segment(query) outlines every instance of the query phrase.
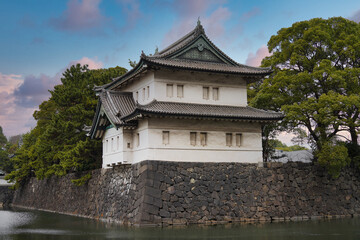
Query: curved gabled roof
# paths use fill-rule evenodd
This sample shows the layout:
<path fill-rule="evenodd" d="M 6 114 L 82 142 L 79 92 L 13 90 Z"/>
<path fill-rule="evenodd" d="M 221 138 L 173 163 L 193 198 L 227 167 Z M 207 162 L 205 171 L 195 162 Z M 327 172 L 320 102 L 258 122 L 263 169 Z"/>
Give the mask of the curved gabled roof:
<path fill-rule="evenodd" d="M 265 68 L 253 67 L 238 63 L 232 59 L 223 52 L 208 38 L 202 25 L 198 22 L 197 26 L 190 32 L 163 50 L 152 55 L 141 54 L 139 63 L 130 71 L 119 77 L 114 79 L 111 83 L 95 88 L 98 93 L 102 89 L 106 89 L 110 90 L 142 73 L 148 69 L 153 67 L 163 67 L 167 68 L 188 70 L 195 71 L 202 71 L 226 74 L 233 74 L 250 77 L 263 77 L 270 74 L 273 71 L 269 68 Z"/>

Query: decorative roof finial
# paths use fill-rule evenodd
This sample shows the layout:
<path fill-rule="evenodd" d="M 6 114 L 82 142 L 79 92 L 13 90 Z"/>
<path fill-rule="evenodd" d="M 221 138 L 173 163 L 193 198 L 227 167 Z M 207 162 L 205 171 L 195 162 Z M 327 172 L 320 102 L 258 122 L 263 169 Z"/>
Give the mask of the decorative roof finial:
<path fill-rule="evenodd" d="M 205 32 L 203 26 L 201 24 L 200 19 L 200 15 L 198 18 L 197 25 L 195 29 L 195 34 L 197 35 L 204 34 Z"/>
<path fill-rule="evenodd" d="M 155 53 L 154 55 L 157 55 L 159 51 L 158 50 L 158 46 L 156 46 Z"/>

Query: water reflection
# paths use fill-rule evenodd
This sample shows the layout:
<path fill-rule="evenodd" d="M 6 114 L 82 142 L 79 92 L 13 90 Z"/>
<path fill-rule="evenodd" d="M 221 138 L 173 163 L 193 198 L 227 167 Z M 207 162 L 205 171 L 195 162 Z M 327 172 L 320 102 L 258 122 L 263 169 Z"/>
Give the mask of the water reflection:
<path fill-rule="evenodd" d="M 339 219 L 328 221 L 323 220 L 317 221 L 298 222 L 251 224 L 234 224 L 211 226 L 198 225 L 184 226 L 178 226 L 162 228 L 156 227 L 126 227 L 82 218 L 36 211 L 0 211 L 0 239 L 26 240 L 31 239 L 77 239 L 140 239 L 222 239 L 259 239 L 263 240 L 308 239 L 325 240 L 340 239 L 344 240 L 349 239 L 360 239 L 360 219 L 356 218 L 350 219 Z"/>

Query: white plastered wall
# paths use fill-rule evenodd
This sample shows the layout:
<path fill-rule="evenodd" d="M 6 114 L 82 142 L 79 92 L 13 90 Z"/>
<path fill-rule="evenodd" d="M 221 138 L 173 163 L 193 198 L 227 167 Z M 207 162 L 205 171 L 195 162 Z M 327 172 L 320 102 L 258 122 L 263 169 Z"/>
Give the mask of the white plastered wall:
<path fill-rule="evenodd" d="M 132 164 L 147 160 L 190 162 L 232 162 L 255 163 L 262 162 L 261 128 L 259 123 L 238 122 L 226 121 L 194 120 L 184 119 L 161 118 L 140 119 L 138 128 L 134 130 L 128 130 L 111 128 L 106 131 L 103 140 L 103 168 L 109 167 L 108 164 Z M 207 143 L 204 147 L 200 143 L 200 133 L 207 132 Z M 197 132 L 196 146 L 190 144 L 190 132 Z M 232 133 L 232 146 L 226 146 L 226 133 Z M 164 145 L 163 141 L 163 131 L 169 131 L 169 143 Z M 241 146 L 236 146 L 236 134 L 241 134 Z"/>
<path fill-rule="evenodd" d="M 143 105 L 147 104 L 154 100 L 155 98 L 155 94 L 154 89 L 155 91 L 154 84 L 154 72 L 149 71 L 143 76 L 139 79 L 133 81 L 124 87 L 120 89 L 118 89 L 119 91 L 128 92 L 132 92 L 134 100 Z"/>
<path fill-rule="evenodd" d="M 133 138 L 132 131 L 121 128 L 117 129 L 115 128 L 111 128 L 106 130 L 103 139 L 103 154 L 102 158 L 103 160 L 102 167 L 107 168 L 115 164 L 127 164 L 132 162 L 132 158 Z"/>
<path fill-rule="evenodd" d="M 178 102 L 219 105 L 240 106 L 247 106 L 247 96 L 246 81 L 240 77 L 228 76 L 217 74 L 182 72 L 174 72 L 161 71 L 155 72 L 154 85 L 155 98 L 159 101 Z M 167 97 L 167 84 L 173 84 L 173 92 L 172 97 Z M 183 92 L 183 97 L 177 97 L 177 85 L 182 85 L 184 89 Z M 203 87 L 209 87 L 209 95 L 208 99 L 203 99 Z M 214 100 L 213 93 L 213 88 L 219 88 L 218 100 Z"/>
<path fill-rule="evenodd" d="M 145 160 L 175 161 L 188 162 L 236 162 L 253 163 L 262 162 L 261 129 L 260 124 L 254 123 L 219 121 L 173 119 L 165 118 L 162 119 L 153 118 L 145 120 L 141 120 L 142 124 L 136 132 L 140 137 L 140 146 L 134 146 L 133 153 L 133 164 Z M 207 143 L 205 147 L 200 144 L 200 132 L 207 132 Z M 190 143 L 190 132 L 197 132 L 197 143 L 194 147 Z M 226 133 L 233 133 L 232 146 L 226 146 Z M 163 131 L 169 131 L 169 144 L 163 144 Z M 236 146 L 235 134 L 241 134 L 241 146 Z"/>

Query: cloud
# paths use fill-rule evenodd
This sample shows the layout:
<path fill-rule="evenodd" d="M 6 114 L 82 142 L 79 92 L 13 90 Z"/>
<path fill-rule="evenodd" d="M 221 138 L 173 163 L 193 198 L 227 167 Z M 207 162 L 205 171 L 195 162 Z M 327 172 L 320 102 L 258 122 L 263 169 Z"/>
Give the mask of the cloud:
<path fill-rule="evenodd" d="M 266 57 L 271 55 L 268 50 L 268 48 L 264 45 L 257 50 L 255 54 L 253 53 L 249 53 L 245 64 L 250 66 L 259 67 L 261 64 L 262 59 Z"/>
<path fill-rule="evenodd" d="M 79 60 L 77 60 L 71 61 L 67 67 L 69 67 L 78 63 L 81 63 L 79 64 L 83 65 L 87 64 L 89 69 L 99 69 L 103 67 L 103 63 L 102 62 L 97 60 L 97 58 L 93 59 L 95 60 L 85 57 L 84 57 Z"/>
<path fill-rule="evenodd" d="M 122 10 L 126 17 L 126 23 L 124 27 L 121 29 L 124 31 L 130 30 L 130 29 L 134 28 L 137 22 L 143 15 L 141 11 L 140 10 L 140 5 L 139 1 L 135 0 L 118 0 L 122 7 Z"/>
<path fill-rule="evenodd" d="M 225 31 L 224 24 L 231 16 L 231 12 L 228 8 L 221 6 L 226 1 L 202 0 L 195 1 L 191 0 L 178 0 L 174 1 L 171 7 L 175 12 L 178 17 L 176 22 L 170 31 L 166 34 L 162 44 L 164 47 L 172 43 L 192 30 L 196 25 L 197 18 L 200 17 L 202 23 L 206 30 L 206 31 L 210 38 L 216 39 L 223 35 Z"/>
<path fill-rule="evenodd" d="M 12 92 L 23 82 L 22 77 L 21 75 L 10 74 L 8 75 L 0 73 L 0 93 L 4 92 L 8 93 L 8 94 Z"/>
<path fill-rule="evenodd" d="M 49 24 L 55 28 L 60 30 L 74 32 L 80 31 L 95 30 L 99 30 L 101 26 L 103 26 L 106 21 L 106 17 L 101 14 L 99 7 L 101 0 L 69 0 L 67 4 L 66 10 L 59 17 L 53 18 L 49 20 Z"/>
<path fill-rule="evenodd" d="M 8 75 L 0 73 L 0 126 L 2 126 L 6 136 L 11 136 L 15 135 L 19 133 L 23 133 L 29 130 L 29 127 L 25 126 L 25 125 L 30 123 L 32 118 L 32 114 L 35 109 L 29 109 L 21 107 L 16 105 L 15 100 L 14 92 L 17 88 L 21 86 L 24 80 L 21 75 L 12 74 L 8 74 Z"/>
<path fill-rule="evenodd" d="M 239 18 L 237 23 L 231 30 L 232 33 L 235 34 L 239 35 L 243 33 L 244 28 L 244 24 L 252 18 L 260 14 L 261 12 L 259 8 L 257 7 L 255 7 L 249 11 L 242 14 Z"/>
<path fill-rule="evenodd" d="M 349 19 L 358 23 L 360 23 L 360 9 L 355 12 L 354 13 Z"/>
<path fill-rule="evenodd" d="M 43 74 L 39 76 L 30 75 L 25 77 L 23 83 L 19 87 L 14 90 L 13 94 L 15 98 L 15 102 L 17 106 L 20 106 L 26 108 L 35 108 L 43 101 L 49 98 L 50 94 L 48 90 L 53 88 L 55 85 L 60 83 L 59 79 L 56 79 Z"/>
<path fill-rule="evenodd" d="M 43 74 L 37 76 L 33 75 L 29 75 L 24 77 L 20 75 L 10 74 L 7 75 L 0 73 L 0 124 L 3 128 L 6 136 L 11 136 L 27 132 L 30 128 L 35 126 L 36 122 L 32 116 L 33 112 L 38 109 L 39 104 L 48 99 L 50 96 L 49 90 L 53 89 L 54 86 L 61 83 L 60 79 L 65 69 L 77 63 L 89 65 L 89 69 L 97 69 L 102 67 L 104 64 L 96 59 L 92 59 L 84 57 L 79 60 L 71 61 L 66 67 L 62 69 L 54 76 L 50 76 Z"/>
<path fill-rule="evenodd" d="M 259 15 L 261 13 L 260 9 L 261 8 L 255 7 L 249 11 L 244 13 L 240 18 L 241 21 L 245 22 L 254 17 L 255 16 Z"/>

